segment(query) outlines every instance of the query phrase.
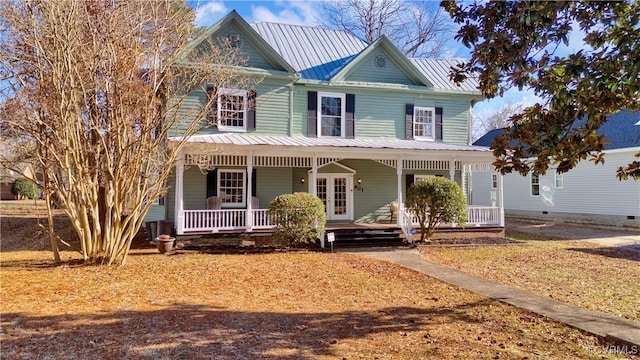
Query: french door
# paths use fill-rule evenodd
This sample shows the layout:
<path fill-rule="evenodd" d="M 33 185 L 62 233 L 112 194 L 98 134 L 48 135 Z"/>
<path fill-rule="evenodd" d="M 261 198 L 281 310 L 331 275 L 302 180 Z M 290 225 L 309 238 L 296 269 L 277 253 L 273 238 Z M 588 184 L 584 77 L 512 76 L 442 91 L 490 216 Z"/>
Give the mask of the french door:
<path fill-rule="evenodd" d="M 353 176 L 341 174 L 318 174 L 316 181 L 316 192 L 318 197 L 322 200 L 325 205 L 325 211 L 327 216 L 327 220 L 352 220 L 353 192 Z"/>

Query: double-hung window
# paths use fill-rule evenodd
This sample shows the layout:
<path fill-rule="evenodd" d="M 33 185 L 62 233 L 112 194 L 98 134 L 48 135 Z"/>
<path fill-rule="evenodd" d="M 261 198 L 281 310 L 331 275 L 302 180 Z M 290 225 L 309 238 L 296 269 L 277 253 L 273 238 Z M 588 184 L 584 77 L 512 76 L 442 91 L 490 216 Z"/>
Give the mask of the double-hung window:
<path fill-rule="evenodd" d="M 218 126 L 221 130 L 232 131 L 242 131 L 246 130 L 247 124 L 247 91 L 245 90 L 222 88 L 218 90 L 217 109 Z"/>
<path fill-rule="evenodd" d="M 492 174 L 491 175 L 491 188 L 493 189 L 497 189 L 498 187 L 498 174 L 494 174 L 496 173 Z"/>
<path fill-rule="evenodd" d="M 435 140 L 435 108 L 418 107 L 414 107 L 413 122 L 413 135 L 415 139 L 422 140 Z"/>
<path fill-rule="evenodd" d="M 555 174 L 555 188 L 559 188 L 557 189 L 563 188 L 564 181 L 563 178 L 563 173 L 556 171 Z"/>
<path fill-rule="evenodd" d="M 540 194 L 540 175 L 538 174 L 531 173 L 530 182 L 531 192 L 531 196 L 539 196 Z"/>
<path fill-rule="evenodd" d="M 319 93 L 318 94 L 318 137 L 345 137 L 345 113 L 346 107 L 345 94 L 333 93 Z"/>
<path fill-rule="evenodd" d="M 218 169 L 218 182 L 217 195 L 221 198 L 222 206 L 227 208 L 232 207 L 244 207 L 246 203 L 245 201 L 246 197 L 245 194 L 246 174 L 244 170 L 222 169 Z"/>

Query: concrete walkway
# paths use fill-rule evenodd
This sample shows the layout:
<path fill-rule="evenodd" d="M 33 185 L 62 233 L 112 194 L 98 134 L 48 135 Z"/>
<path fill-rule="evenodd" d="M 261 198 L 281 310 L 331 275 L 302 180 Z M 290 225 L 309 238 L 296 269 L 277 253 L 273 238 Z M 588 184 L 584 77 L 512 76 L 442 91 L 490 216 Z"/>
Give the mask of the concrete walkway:
<path fill-rule="evenodd" d="M 506 303 L 547 317 L 585 331 L 633 346 L 640 346 L 640 324 L 605 313 L 577 308 L 555 300 L 492 281 L 487 280 L 438 264 L 423 259 L 417 250 L 413 248 L 361 248 L 359 249 L 343 249 L 339 251 L 347 252 L 395 263 L 451 284 L 477 293 L 492 299 Z"/>

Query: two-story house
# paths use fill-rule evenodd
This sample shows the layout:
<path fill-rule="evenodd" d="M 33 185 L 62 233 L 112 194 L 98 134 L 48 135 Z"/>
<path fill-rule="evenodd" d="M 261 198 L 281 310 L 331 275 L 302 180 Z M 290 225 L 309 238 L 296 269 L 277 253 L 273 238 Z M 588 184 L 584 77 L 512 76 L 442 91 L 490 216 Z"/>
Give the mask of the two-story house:
<path fill-rule="evenodd" d="M 387 38 L 382 37 L 370 44 L 346 32 L 312 27 L 271 23 L 249 24 L 234 11 L 209 28 L 201 38 L 227 38 L 247 56 L 247 72 L 263 77 L 253 89 L 216 89 L 217 96 L 208 116 L 209 126 L 189 138 L 175 170 L 164 205 L 154 208 L 155 213 L 174 223 L 177 235 L 225 230 L 248 231 L 271 227 L 266 212 L 267 205 L 278 195 L 295 192 L 311 192 L 325 202 L 328 222 L 356 223 L 401 222 L 390 212 L 396 202 L 401 210 L 407 187 L 420 177 L 443 176 L 456 180 L 468 192 L 467 174 L 474 167 L 485 167 L 493 160 L 488 148 L 468 145 L 472 105 L 483 98 L 473 78 L 458 86 L 449 80 L 449 70 L 455 61 L 407 58 Z M 469 209 L 472 223 L 502 224 L 499 206 Z M 207 101 L 207 91 L 196 91 L 190 95 L 185 107 L 202 107 Z"/>

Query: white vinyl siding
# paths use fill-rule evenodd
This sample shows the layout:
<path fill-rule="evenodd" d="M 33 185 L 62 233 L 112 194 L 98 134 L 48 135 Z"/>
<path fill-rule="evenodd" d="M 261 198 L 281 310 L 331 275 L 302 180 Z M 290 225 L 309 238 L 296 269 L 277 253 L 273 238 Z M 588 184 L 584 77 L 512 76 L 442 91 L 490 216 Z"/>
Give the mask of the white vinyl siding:
<path fill-rule="evenodd" d="M 529 176 L 522 176 L 516 173 L 509 174 L 504 177 L 504 192 L 505 210 L 531 211 L 540 214 L 541 211 L 626 216 L 640 216 L 640 184 L 636 181 L 619 181 L 616 177 L 616 169 L 629 163 L 638 148 L 623 152 L 609 153 L 605 154 L 606 162 L 602 165 L 596 165 L 588 161 L 582 161 L 573 169 L 563 175 L 563 190 L 556 190 L 553 185 L 554 179 L 553 171 L 549 171 L 546 175 L 540 177 L 540 182 L 553 191 L 538 197 L 530 196 L 530 181 Z M 481 190 L 477 186 L 476 178 L 474 173 L 474 189 Z"/>

